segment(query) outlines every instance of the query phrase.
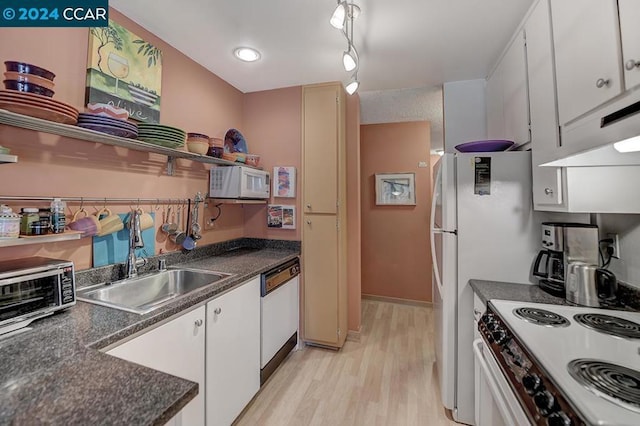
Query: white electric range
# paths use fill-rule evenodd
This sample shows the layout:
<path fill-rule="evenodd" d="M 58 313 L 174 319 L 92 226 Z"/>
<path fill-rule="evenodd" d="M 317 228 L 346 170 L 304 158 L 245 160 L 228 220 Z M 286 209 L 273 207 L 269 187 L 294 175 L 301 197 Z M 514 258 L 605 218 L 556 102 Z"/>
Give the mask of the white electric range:
<path fill-rule="evenodd" d="M 511 391 L 520 407 L 511 410 L 517 423 L 525 421 L 538 425 L 640 425 L 640 312 L 635 312 L 496 300 L 491 300 L 487 306 L 487 311 L 480 320 L 478 328 L 483 339 L 483 345 L 493 357 L 488 364 L 497 362 L 501 375 L 494 383 L 507 383 Z M 496 393 L 502 395 L 509 391 L 504 384 Z M 497 404 L 503 408 L 509 404 Z"/>

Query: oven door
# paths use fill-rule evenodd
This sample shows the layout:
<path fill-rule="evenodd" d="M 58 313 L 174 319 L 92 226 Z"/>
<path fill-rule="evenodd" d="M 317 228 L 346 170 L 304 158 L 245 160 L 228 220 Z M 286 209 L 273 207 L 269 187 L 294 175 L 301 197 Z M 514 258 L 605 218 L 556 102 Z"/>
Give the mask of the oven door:
<path fill-rule="evenodd" d="M 482 339 L 476 339 L 473 344 L 475 356 L 475 420 L 476 426 L 530 425 L 531 424 L 506 380 L 492 354 L 485 348 Z"/>

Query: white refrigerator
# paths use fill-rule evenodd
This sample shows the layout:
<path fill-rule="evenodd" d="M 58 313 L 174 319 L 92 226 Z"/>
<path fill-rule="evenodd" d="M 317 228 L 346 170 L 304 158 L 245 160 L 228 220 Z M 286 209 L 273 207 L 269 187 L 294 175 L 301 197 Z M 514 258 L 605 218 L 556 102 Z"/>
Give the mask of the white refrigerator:
<path fill-rule="evenodd" d="M 433 277 L 432 281 L 437 372 L 444 406 L 452 411 L 455 421 L 474 425 L 474 367 L 472 346 L 473 336 L 473 292 L 468 283 L 471 278 L 532 284 L 531 265 L 540 245 L 540 220 L 534 220 L 532 201 L 530 152 L 512 151 L 496 153 L 474 153 L 446 154 L 437 162 L 431 219 L 431 244 L 433 263 Z"/>

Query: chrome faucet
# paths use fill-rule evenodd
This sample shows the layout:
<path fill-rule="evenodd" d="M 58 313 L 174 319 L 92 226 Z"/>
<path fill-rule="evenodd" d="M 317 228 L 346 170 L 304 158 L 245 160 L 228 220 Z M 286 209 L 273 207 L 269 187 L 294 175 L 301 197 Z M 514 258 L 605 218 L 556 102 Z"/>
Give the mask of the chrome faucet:
<path fill-rule="evenodd" d="M 142 236 L 140 222 L 140 211 L 136 209 L 131 212 L 129 220 L 129 251 L 126 266 L 126 272 L 125 279 L 136 278 L 138 274 L 137 267 L 146 264 L 146 259 L 137 259 L 135 253 L 135 249 L 144 247 L 144 243 Z"/>

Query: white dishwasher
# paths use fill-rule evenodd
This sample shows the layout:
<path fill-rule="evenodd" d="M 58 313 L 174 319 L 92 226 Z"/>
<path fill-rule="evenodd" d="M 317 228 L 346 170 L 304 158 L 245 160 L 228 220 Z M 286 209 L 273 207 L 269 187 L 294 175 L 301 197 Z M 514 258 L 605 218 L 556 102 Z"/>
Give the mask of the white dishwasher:
<path fill-rule="evenodd" d="M 261 375 L 260 384 L 264 384 L 279 365 L 297 344 L 299 319 L 299 282 L 300 264 L 299 259 L 296 258 L 262 274 L 261 291 Z"/>

